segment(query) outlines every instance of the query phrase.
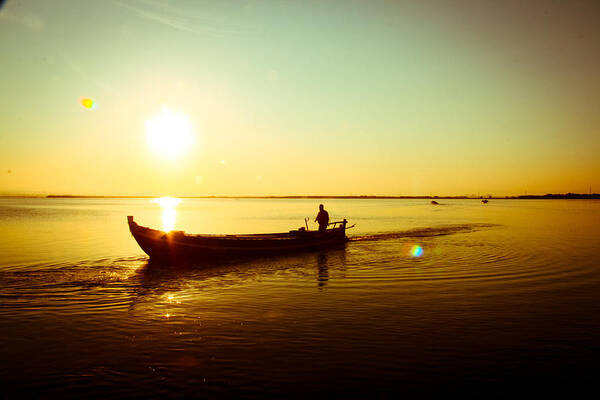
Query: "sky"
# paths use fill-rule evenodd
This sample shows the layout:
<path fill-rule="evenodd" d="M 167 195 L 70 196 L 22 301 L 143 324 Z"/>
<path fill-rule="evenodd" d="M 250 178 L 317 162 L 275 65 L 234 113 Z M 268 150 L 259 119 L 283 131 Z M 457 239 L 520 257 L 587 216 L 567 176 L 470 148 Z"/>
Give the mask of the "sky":
<path fill-rule="evenodd" d="M 193 196 L 218 195 L 505 195 L 600 191 L 600 3 L 596 1 L 175 1 L 144 0 L 68 1 L 6 0 L 0 10 L 0 195 L 45 194 Z"/>

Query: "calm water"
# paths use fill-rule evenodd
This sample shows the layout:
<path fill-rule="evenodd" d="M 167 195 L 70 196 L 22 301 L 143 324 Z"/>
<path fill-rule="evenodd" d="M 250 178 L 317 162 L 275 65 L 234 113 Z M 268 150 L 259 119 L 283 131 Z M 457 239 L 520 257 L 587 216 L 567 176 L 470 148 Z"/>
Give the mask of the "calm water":
<path fill-rule="evenodd" d="M 250 397 L 328 394 L 335 397 L 384 397 L 415 390 L 424 393 L 458 390 L 488 394 L 566 390 L 573 394 L 593 385 L 600 358 L 600 201 L 493 200 L 486 206 L 475 200 L 441 200 L 439 206 L 429 205 L 427 200 L 324 200 L 333 220 L 346 217 L 357 226 L 348 232 L 352 239 L 343 250 L 256 260 L 233 265 L 164 268 L 150 264 L 127 230 L 126 215 L 134 215 L 140 224 L 162 228 L 162 208 L 147 199 L 0 199 L 0 381 L 5 397 L 33 396 L 214 397 L 245 395 Z M 277 232 L 302 226 L 304 217 L 315 215 L 319 200 L 184 200 L 177 208 L 175 228 L 196 233 Z"/>

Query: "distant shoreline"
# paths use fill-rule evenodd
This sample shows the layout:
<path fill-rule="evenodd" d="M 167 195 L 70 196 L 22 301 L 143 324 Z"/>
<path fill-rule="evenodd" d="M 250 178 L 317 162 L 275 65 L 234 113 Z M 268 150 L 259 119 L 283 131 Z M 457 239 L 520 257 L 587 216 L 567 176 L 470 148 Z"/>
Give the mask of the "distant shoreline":
<path fill-rule="evenodd" d="M 565 194 L 527 195 L 509 196 L 412 196 L 388 196 L 366 195 L 348 195 L 344 196 L 322 195 L 290 196 L 175 196 L 180 198 L 197 199 L 427 199 L 431 200 L 442 199 L 470 199 L 474 200 L 485 199 L 600 199 L 600 194 L 597 193 L 589 194 L 567 193 Z M 110 196 L 94 195 L 78 195 L 52 194 L 50 195 L 0 195 L 0 198 L 42 198 L 65 199 L 133 199 L 155 198 L 160 196 L 124 196 L 114 195 Z"/>

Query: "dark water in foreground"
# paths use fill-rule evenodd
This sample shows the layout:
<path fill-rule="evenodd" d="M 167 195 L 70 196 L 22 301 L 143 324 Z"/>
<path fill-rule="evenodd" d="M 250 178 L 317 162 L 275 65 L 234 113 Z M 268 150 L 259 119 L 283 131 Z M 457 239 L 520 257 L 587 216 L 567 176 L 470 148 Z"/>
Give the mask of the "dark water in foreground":
<path fill-rule="evenodd" d="M 600 361 L 600 201 L 493 200 L 485 206 L 474 200 L 443 200 L 441 206 L 430 206 L 426 200 L 328 200 L 324 202 L 335 220 L 344 216 L 357 225 L 345 250 L 305 254 L 201 268 L 152 266 L 127 232 L 125 216 L 132 213 L 141 224 L 161 227 L 161 208 L 147 200 L 0 199 L 0 381 L 4 397 L 37 396 L 203 397 L 260 396 L 286 397 L 328 394 L 334 397 L 389 397 L 406 392 L 446 394 L 454 389 L 488 396 L 563 391 L 573 396 L 594 385 Z M 302 225 L 304 216 L 314 216 L 318 200 L 185 200 L 178 206 L 175 228 L 193 232 L 256 232 L 285 231 Z"/>

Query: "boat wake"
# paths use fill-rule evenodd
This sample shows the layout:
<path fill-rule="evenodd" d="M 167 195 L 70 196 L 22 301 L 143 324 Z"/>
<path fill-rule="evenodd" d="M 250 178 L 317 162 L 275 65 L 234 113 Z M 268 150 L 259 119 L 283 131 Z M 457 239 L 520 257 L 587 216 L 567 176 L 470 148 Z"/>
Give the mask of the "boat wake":
<path fill-rule="evenodd" d="M 487 228 L 499 226 L 498 224 L 478 223 L 472 223 L 470 224 L 457 224 L 433 227 L 417 228 L 401 231 L 376 233 L 363 235 L 349 236 L 349 241 L 373 241 L 406 238 L 427 237 L 431 237 L 449 235 L 459 233 L 467 233 L 476 231 Z"/>

